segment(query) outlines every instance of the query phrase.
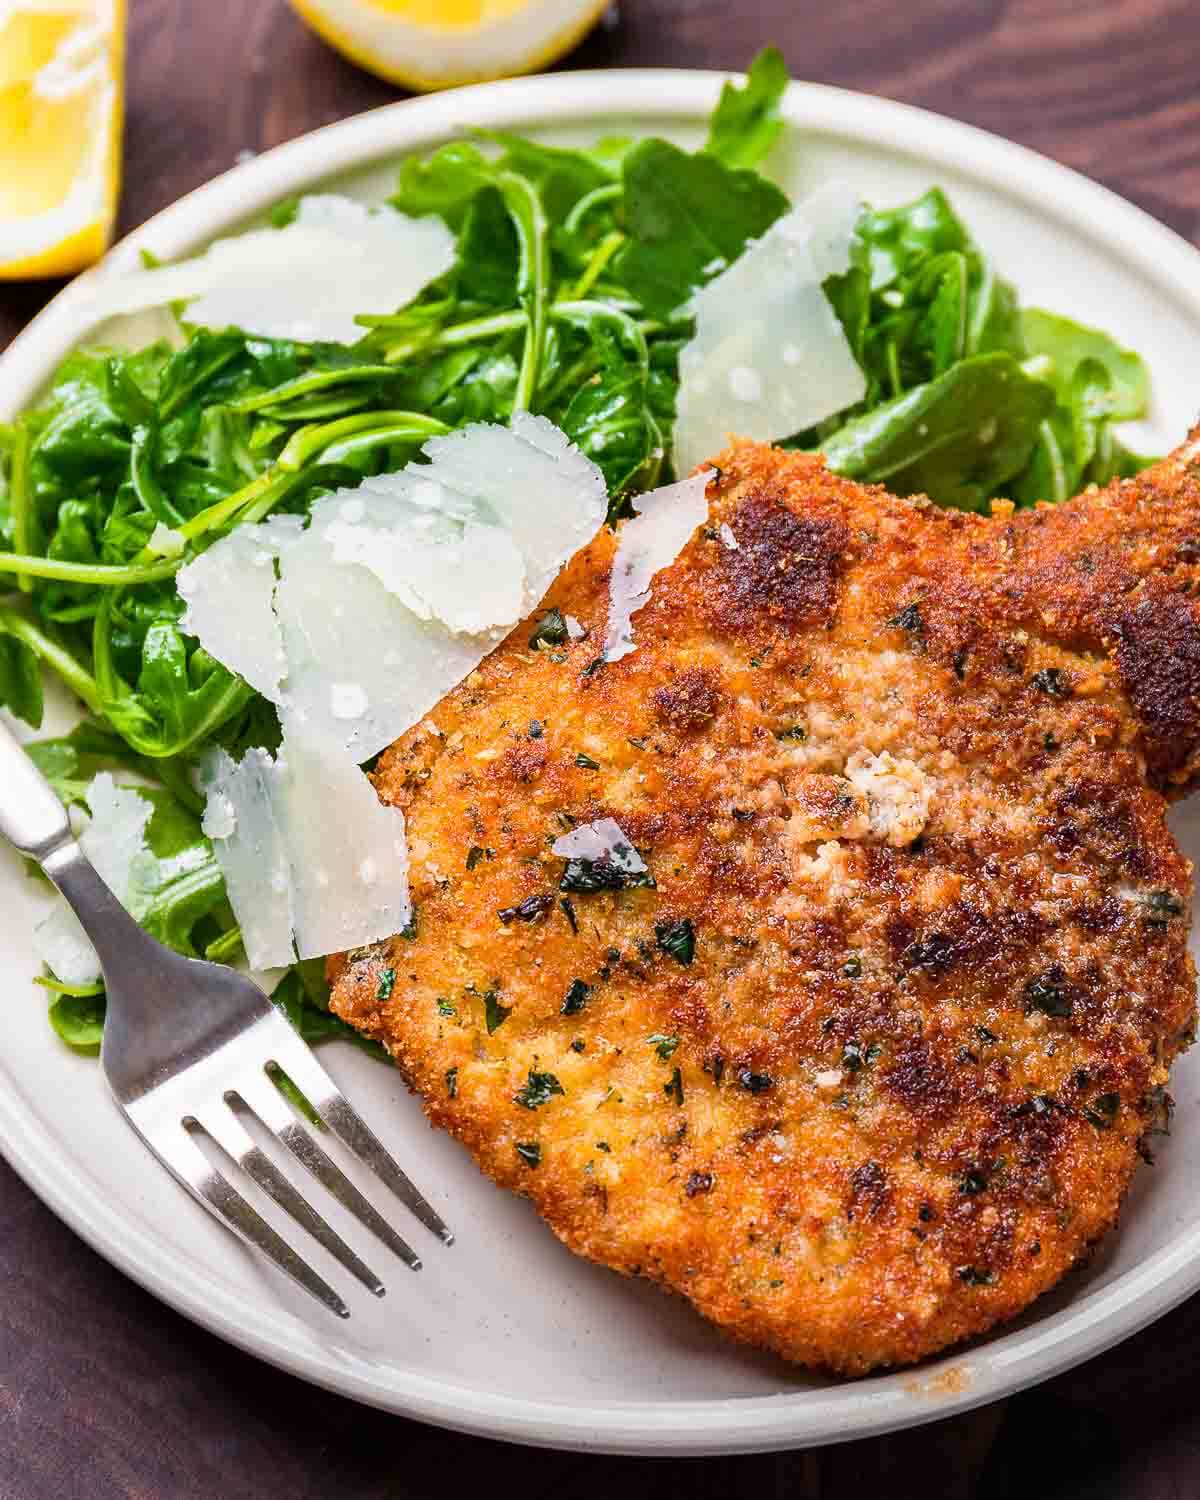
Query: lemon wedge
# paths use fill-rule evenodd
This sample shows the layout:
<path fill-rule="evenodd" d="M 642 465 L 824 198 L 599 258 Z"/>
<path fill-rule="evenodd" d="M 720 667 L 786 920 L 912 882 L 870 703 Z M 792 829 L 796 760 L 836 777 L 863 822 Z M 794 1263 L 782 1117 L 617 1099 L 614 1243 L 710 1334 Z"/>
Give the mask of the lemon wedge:
<path fill-rule="evenodd" d="M 110 242 L 120 181 L 124 0 L 0 0 L 0 279 L 14 280 L 71 274 L 98 260 Z"/>
<path fill-rule="evenodd" d="M 363 67 L 405 87 L 427 91 L 535 71 L 562 56 L 584 36 L 608 6 L 610 0 L 290 0 L 296 10 L 329 44 Z"/>

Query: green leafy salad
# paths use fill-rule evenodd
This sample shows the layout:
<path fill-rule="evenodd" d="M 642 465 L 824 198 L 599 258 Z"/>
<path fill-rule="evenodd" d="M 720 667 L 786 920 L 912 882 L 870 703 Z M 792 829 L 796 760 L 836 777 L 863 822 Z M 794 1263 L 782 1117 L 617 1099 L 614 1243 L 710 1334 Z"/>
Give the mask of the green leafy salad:
<path fill-rule="evenodd" d="M 85 346 L 64 361 L 40 404 L 0 430 L 0 569 L 8 586 L 0 603 L 0 705 L 36 729 L 43 723 L 43 673 L 57 677 L 87 712 L 73 733 L 28 747 L 65 802 L 85 809 L 100 772 L 137 787 L 150 808 L 130 908 L 150 933 L 184 954 L 241 962 L 242 938 L 213 845 L 203 832 L 197 767 L 218 746 L 233 758 L 281 742 L 276 707 L 213 656 L 182 625 L 186 606 L 175 584 L 179 570 L 236 529 L 284 514 L 305 518 L 319 498 L 420 460 L 429 438 L 529 411 L 553 422 L 604 475 L 611 525 L 629 512 L 629 497 L 675 478 L 672 455 L 682 355 L 695 334 L 696 297 L 794 207 L 761 168 L 782 128 L 783 58 L 766 50 L 741 85 L 725 85 L 703 148 L 691 153 L 661 139 L 608 138 L 572 151 L 488 131 L 401 164 L 392 207 L 411 217 L 433 216 L 453 236 L 454 262 L 401 307 L 361 307 L 357 342 L 302 341 L 189 320 L 189 302 L 173 303 L 178 336 L 135 350 Z M 820 282 L 858 369 L 862 399 L 802 431 L 778 435 L 787 446 L 821 450 L 838 473 L 975 511 L 1000 494 L 1022 505 L 1059 500 L 1147 463 L 1122 446 L 1112 424 L 1144 414 L 1149 383 L 1142 362 L 1103 333 L 1049 312 L 1025 308 L 937 187 L 902 207 L 857 212 L 846 268 Z M 67 983 L 48 966 L 39 981 L 51 992 L 50 1021 L 67 1044 L 95 1049 L 105 1015 L 102 983 Z M 329 1012 L 320 960 L 293 965 L 274 993 L 308 1040 L 353 1034 Z M 280 203 L 260 235 L 287 234 L 302 205 Z"/>

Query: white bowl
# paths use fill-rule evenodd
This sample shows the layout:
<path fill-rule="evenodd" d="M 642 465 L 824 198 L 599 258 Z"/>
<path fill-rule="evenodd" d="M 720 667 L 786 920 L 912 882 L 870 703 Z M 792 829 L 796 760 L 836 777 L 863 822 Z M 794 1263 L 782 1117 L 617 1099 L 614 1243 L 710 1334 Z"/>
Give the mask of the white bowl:
<path fill-rule="evenodd" d="M 395 1266 L 384 1303 L 350 1290 L 354 1318 L 338 1326 L 240 1248 L 152 1163 L 110 1104 L 97 1065 L 62 1048 L 43 1018 L 28 931 L 37 898 L 15 859 L 0 861 L 0 968 L 9 998 L 0 1044 L 0 1148 L 35 1191 L 101 1253 L 163 1299 L 235 1344 L 312 1381 L 366 1402 L 441 1425 L 524 1442 L 626 1453 L 697 1454 L 805 1446 L 925 1422 L 1002 1396 L 1089 1357 L 1158 1317 L 1198 1286 L 1199 1073 L 1186 1059 L 1176 1069 L 1176 1137 L 1138 1178 L 1121 1227 L 1092 1263 L 1007 1329 L 922 1368 L 840 1384 L 731 1345 L 678 1302 L 570 1257 L 526 1205 L 492 1187 L 451 1140 L 431 1133 L 396 1075 L 340 1044 L 323 1057 L 459 1232 L 450 1252 L 429 1243 L 419 1278 Z M 976 130 L 899 104 L 799 83 L 786 96 L 787 133 L 771 166 L 793 194 L 840 170 L 881 206 L 940 184 L 1025 299 L 1101 325 L 1146 355 L 1156 385 L 1153 421 L 1130 439 L 1144 451 L 1179 442 L 1200 401 L 1200 254 L 1146 215 L 1070 171 Z M 141 247 L 173 259 L 254 219 L 279 198 L 335 181 L 363 194 L 383 194 L 399 156 L 432 148 L 473 124 L 529 132 L 562 144 L 630 128 L 697 144 L 723 79 L 709 73 L 623 71 L 520 79 L 398 104 L 319 131 L 236 168 L 158 215 L 55 299 L 0 359 L 0 421 L 31 401 L 81 334 L 95 279 L 135 263 Z M 1190 853 L 1200 852 L 1200 820 L 1180 811 L 1173 824 Z M 364 1254 L 363 1236 L 331 1212 Z"/>

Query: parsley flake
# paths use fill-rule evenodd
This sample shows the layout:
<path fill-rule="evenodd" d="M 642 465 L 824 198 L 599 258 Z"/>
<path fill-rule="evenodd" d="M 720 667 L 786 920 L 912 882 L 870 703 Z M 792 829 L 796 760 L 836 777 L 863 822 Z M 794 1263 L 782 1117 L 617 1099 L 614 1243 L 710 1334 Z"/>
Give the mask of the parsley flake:
<path fill-rule="evenodd" d="M 1026 1012 L 1038 1011 L 1047 1016 L 1061 1018 L 1071 1016 L 1072 1002 L 1066 985 L 1064 972 L 1059 965 L 1054 965 L 1042 974 L 1029 981 L 1025 986 Z"/>
<path fill-rule="evenodd" d="M 766 1073 L 759 1073 L 746 1068 L 739 1070 L 737 1077 L 739 1086 L 751 1094 L 756 1095 L 766 1092 L 773 1088 L 774 1082 L 772 1076 Z"/>
<path fill-rule="evenodd" d="M 970 1286 L 979 1287 L 994 1285 L 997 1279 L 994 1272 L 968 1265 L 957 1267 L 956 1273 L 961 1281 Z"/>
<path fill-rule="evenodd" d="M 1114 1092 L 1097 1095 L 1084 1110 L 1084 1116 L 1096 1129 L 1105 1130 L 1112 1127 L 1120 1106 L 1120 1095 Z"/>
<path fill-rule="evenodd" d="M 1032 686 L 1052 697 L 1063 698 L 1070 696 L 1072 691 L 1071 683 L 1063 671 L 1056 667 L 1049 667 L 1036 672 L 1030 680 Z"/>
<path fill-rule="evenodd" d="M 687 917 L 672 921 L 657 924 L 655 930 L 657 943 L 660 949 L 684 966 L 689 966 L 693 961 L 695 950 L 695 935 L 692 922 Z"/>
<path fill-rule="evenodd" d="M 925 627 L 918 600 L 903 607 L 889 622 L 890 625 L 910 633 L 915 636 L 923 636 Z"/>
<path fill-rule="evenodd" d="M 529 896 L 516 905 L 498 910 L 497 915 L 502 924 L 508 925 L 515 920 L 531 924 L 543 917 L 553 905 L 554 898 L 548 891 Z"/>
<path fill-rule="evenodd" d="M 546 1104 L 555 1095 L 564 1095 L 565 1091 L 556 1076 L 549 1072 L 530 1070 L 526 1083 L 513 1098 L 513 1102 L 529 1110 L 534 1110 Z"/>
<path fill-rule="evenodd" d="M 381 1001 L 386 1001 L 391 997 L 396 979 L 396 971 L 390 967 L 380 971 L 377 987 L 376 998 Z"/>
<path fill-rule="evenodd" d="M 529 1167 L 536 1168 L 542 1163 L 542 1153 L 540 1144 L 536 1142 L 515 1142 L 514 1146 L 517 1154 Z"/>
<path fill-rule="evenodd" d="M 567 991 L 560 1010 L 560 1014 L 569 1015 L 577 1014 L 582 1011 L 591 992 L 591 987 L 581 979 L 577 978 L 572 981 Z"/>
<path fill-rule="evenodd" d="M 497 990 L 491 989 L 484 993 L 485 1021 L 486 1031 L 491 1036 L 508 1018 L 511 1013 L 511 1007 L 506 1007 L 500 1004 Z"/>
<path fill-rule="evenodd" d="M 566 621 L 560 609 L 553 607 L 546 611 L 530 638 L 528 643 L 531 648 L 540 650 L 565 644 L 569 637 Z"/>

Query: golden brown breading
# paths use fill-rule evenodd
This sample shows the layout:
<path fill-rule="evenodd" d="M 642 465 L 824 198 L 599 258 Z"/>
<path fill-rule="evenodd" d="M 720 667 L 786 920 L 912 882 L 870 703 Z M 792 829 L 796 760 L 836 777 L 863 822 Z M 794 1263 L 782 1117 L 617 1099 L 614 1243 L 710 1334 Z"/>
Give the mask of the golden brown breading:
<path fill-rule="evenodd" d="M 1192 873 L 1165 826 L 1165 794 L 1185 789 L 1200 765 L 1200 441 L 1148 475 L 1060 507 L 979 517 L 836 479 L 816 459 L 743 444 L 722 455 L 709 517 L 634 619 L 638 650 L 598 668 L 615 540 L 607 531 L 576 557 L 546 598 L 588 628 L 586 639 L 532 650 L 530 620 L 378 763 L 377 788 L 407 815 L 418 931 L 334 961 L 334 1010 L 389 1047 L 435 1123 L 453 1132 L 496 1180 L 528 1196 L 573 1251 L 674 1288 L 731 1335 L 847 1374 L 915 1360 L 1015 1314 L 1062 1276 L 1114 1222 L 1145 1136 L 1164 1116 L 1168 1063 L 1192 1035 L 1195 975 L 1187 953 Z M 655 887 L 563 892 L 564 863 L 549 847 L 566 827 L 613 816 L 646 858 Z"/>

